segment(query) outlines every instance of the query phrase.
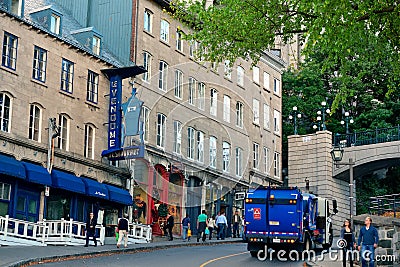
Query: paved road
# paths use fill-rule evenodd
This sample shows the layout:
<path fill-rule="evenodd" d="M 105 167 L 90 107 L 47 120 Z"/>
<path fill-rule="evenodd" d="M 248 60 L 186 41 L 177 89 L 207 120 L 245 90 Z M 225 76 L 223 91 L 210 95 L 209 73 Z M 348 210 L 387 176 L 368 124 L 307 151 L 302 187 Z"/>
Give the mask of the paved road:
<path fill-rule="evenodd" d="M 172 248 L 168 249 L 134 253 L 128 254 L 128 253 L 106 256 L 51 263 L 41 264 L 41 266 L 51 267 L 60 266 L 58 267 L 94 266 L 98 267 L 103 266 L 111 267 L 116 266 L 142 266 L 151 267 L 155 266 L 170 267 L 186 267 L 190 266 L 203 267 L 216 267 L 227 266 L 231 267 L 262 266 L 284 266 L 289 267 L 305 266 L 303 262 L 281 262 L 276 259 L 272 261 L 268 260 L 263 262 L 251 257 L 246 250 L 246 244 L 240 243 L 236 244 L 223 244 L 212 246 L 188 247 Z"/>

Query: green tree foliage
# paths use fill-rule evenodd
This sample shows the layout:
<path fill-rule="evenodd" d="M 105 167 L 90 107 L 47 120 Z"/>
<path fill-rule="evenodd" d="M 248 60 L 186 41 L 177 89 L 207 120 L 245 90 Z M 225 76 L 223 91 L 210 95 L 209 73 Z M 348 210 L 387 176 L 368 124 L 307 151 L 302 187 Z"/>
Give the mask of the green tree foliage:
<path fill-rule="evenodd" d="M 337 68 L 336 78 L 337 82 L 335 96 L 332 106 L 333 110 L 348 102 L 348 98 L 354 96 L 363 82 L 361 72 L 354 74 L 354 61 L 360 60 L 374 65 L 388 61 L 393 74 L 385 79 L 392 82 L 392 86 L 386 91 L 386 95 L 393 95 L 398 82 L 394 78 L 400 75 L 400 36 L 398 32 L 400 21 L 398 1 L 393 0 L 383 1 L 372 0 L 360 1 L 299 0 L 223 0 L 213 1 L 213 5 L 206 7 L 206 0 L 171 0 L 171 6 L 173 15 L 195 30 L 187 34 L 185 38 L 199 40 L 206 49 L 201 52 L 205 60 L 212 62 L 221 62 L 226 59 L 233 63 L 239 57 L 253 59 L 255 63 L 259 58 L 261 52 L 274 47 L 277 35 L 285 42 L 289 42 L 294 34 L 301 34 L 305 46 L 303 51 L 306 56 L 310 56 L 317 49 L 323 56 L 320 70 L 324 72 Z"/>

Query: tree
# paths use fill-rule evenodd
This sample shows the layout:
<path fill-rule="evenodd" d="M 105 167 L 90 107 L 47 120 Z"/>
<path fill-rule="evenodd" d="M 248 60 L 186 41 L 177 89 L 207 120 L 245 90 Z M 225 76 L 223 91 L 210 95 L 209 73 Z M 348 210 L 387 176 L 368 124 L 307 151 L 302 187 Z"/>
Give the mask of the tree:
<path fill-rule="evenodd" d="M 352 70 L 353 60 L 361 59 L 367 62 L 376 63 L 390 58 L 393 74 L 388 77 L 395 85 L 386 93 L 390 95 L 398 84 L 397 80 L 391 79 L 400 75 L 400 36 L 397 31 L 400 27 L 399 2 L 394 0 L 382 1 L 371 0 L 361 1 L 281 0 L 215 0 L 212 5 L 206 7 L 206 0 L 171 0 L 172 14 L 192 28 L 192 32 L 186 33 L 186 38 L 200 41 L 205 49 L 200 52 L 207 62 L 221 62 L 226 59 L 233 63 L 239 57 L 252 59 L 257 62 L 262 52 L 274 46 L 277 36 L 285 42 L 289 42 L 294 34 L 301 34 L 305 46 L 303 52 L 307 57 L 317 49 L 324 57 L 321 67 L 322 72 L 339 66 L 337 70 L 338 89 L 332 106 L 334 110 L 347 101 L 356 91 L 349 83 Z"/>

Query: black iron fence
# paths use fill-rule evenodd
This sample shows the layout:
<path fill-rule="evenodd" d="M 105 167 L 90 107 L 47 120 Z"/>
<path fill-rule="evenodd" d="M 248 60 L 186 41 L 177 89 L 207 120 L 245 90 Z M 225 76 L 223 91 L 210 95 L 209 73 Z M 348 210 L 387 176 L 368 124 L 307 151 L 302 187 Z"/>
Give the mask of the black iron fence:
<path fill-rule="evenodd" d="M 370 197 L 369 202 L 369 213 L 372 214 L 390 217 L 400 218 L 400 194 L 394 194 L 390 195 L 386 195 L 373 197 Z"/>
<path fill-rule="evenodd" d="M 396 141 L 400 141 L 400 124 L 399 126 L 388 128 L 378 128 L 374 130 L 365 131 L 361 132 L 356 132 L 348 134 L 335 134 L 333 138 L 333 143 L 335 146 L 339 146 L 345 147 L 366 145 Z"/>

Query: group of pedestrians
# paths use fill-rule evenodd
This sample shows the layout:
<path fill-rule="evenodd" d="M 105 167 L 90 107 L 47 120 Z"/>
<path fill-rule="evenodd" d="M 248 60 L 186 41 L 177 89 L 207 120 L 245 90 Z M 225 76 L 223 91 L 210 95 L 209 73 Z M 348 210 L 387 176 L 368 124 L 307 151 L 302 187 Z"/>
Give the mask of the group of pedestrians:
<path fill-rule="evenodd" d="M 372 221 L 371 217 L 366 217 L 365 222 L 364 220 L 365 225 L 360 230 L 358 238 L 358 242 L 356 242 L 355 236 L 352 228 L 350 220 L 345 220 L 340 236 L 343 241 L 344 239 L 343 254 L 343 267 L 346 267 L 347 258 L 349 257 L 350 267 L 353 267 L 354 256 L 353 251 L 357 249 L 361 253 L 360 255 L 362 263 L 362 267 L 373 267 L 375 258 L 375 249 L 377 246 L 379 241 L 379 237 L 377 229 L 371 225 Z"/>
<path fill-rule="evenodd" d="M 209 217 L 208 218 L 206 210 L 202 210 L 201 214 L 197 218 L 197 223 L 196 227 L 197 231 L 197 243 L 201 239 L 204 243 L 207 238 L 210 240 L 213 238 L 213 233 L 216 232 L 216 236 L 217 240 L 224 240 L 226 236 L 226 232 L 228 227 L 228 222 L 224 211 L 220 212 L 216 215 Z M 190 224 L 191 220 L 187 214 L 186 216 L 182 221 L 182 239 L 190 241 Z M 232 220 L 233 236 L 235 238 L 240 236 L 239 232 L 239 228 L 242 221 L 238 211 L 236 211 L 234 215 Z"/>

